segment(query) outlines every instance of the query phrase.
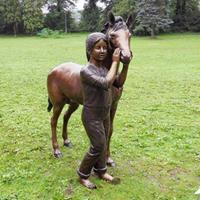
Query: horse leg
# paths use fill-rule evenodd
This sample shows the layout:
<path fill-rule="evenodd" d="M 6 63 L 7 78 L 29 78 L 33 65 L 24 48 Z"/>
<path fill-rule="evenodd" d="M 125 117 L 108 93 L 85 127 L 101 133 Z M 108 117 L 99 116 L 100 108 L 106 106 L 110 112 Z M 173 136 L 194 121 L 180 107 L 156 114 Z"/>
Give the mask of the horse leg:
<path fill-rule="evenodd" d="M 51 125 L 52 135 L 52 139 L 53 153 L 56 158 L 60 158 L 62 156 L 62 152 L 61 154 L 57 140 L 57 136 L 56 132 L 57 124 L 58 119 L 64 105 L 63 104 L 61 105 L 54 105 L 53 108 L 53 115 L 51 119 Z"/>
<path fill-rule="evenodd" d="M 69 119 L 72 113 L 76 111 L 79 106 L 79 104 L 75 103 L 70 103 L 68 109 L 65 113 L 63 119 L 63 130 L 62 135 L 64 142 L 64 146 L 68 147 L 72 147 L 72 143 L 71 142 L 68 138 L 68 132 L 67 128 Z"/>
<path fill-rule="evenodd" d="M 110 153 L 110 144 L 111 138 L 113 131 L 113 124 L 115 115 L 117 108 L 117 106 L 118 102 L 117 102 L 111 107 L 110 114 L 110 126 L 108 135 L 107 140 L 107 161 L 106 161 L 108 166 L 114 167 L 115 165 L 115 163 L 112 159 Z"/>

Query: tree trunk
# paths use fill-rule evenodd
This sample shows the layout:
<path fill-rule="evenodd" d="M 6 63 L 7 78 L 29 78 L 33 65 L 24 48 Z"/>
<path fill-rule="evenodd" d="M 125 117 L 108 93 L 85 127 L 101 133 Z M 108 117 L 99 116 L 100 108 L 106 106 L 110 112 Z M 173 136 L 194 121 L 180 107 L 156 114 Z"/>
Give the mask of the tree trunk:
<path fill-rule="evenodd" d="M 65 28 L 65 33 L 67 33 L 68 32 L 67 27 L 67 15 L 65 10 L 64 14 L 65 20 L 65 26 L 64 30 Z"/>
<path fill-rule="evenodd" d="M 57 0 L 57 11 L 60 12 L 61 12 L 62 8 L 62 4 L 61 0 Z"/>
<path fill-rule="evenodd" d="M 186 0 L 177 0 L 176 3 L 176 15 L 184 15 L 186 12 Z"/>
<path fill-rule="evenodd" d="M 185 15 L 186 13 L 186 0 L 182 0 L 182 15 Z"/>
<path fill-rule="evenodd" d="M 181 0 L 177 0 L 176 3 L 176 12 L 175 10 L 176 16 L 180 14 L 181 12 Z"/>
<path fill-rule="evenodd" d="M 176 12 L 175 10 L 176 15 L 174 21 L 179 27 L 185 28 L 186 16 L 186 0 L 177 0 L 176 3 Z"/>
<path fill-rule="evenodd" d="M 17 33 L 17 26 L 15 21 L 13 27 L 14 36 L 16 37 Z"/>
<path fill-rule="evenodd" d="M 155 31 L 155 27 L 154 24 L 151 28 L 151 38 L 154 39 L 156 38 Z"/>

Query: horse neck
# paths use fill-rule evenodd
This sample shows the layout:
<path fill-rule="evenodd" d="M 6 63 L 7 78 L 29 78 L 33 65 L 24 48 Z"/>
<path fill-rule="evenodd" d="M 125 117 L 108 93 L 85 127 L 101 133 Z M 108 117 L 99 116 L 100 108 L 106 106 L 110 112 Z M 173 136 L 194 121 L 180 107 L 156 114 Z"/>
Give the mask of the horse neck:
<path fill-rule="evenodd" d="M 105 67 L 109 70 L 111 68 L 112 62 L 112 57 L 113 51 L 111 50 L 109 50 L 107 57 L 105 60 Z"/>

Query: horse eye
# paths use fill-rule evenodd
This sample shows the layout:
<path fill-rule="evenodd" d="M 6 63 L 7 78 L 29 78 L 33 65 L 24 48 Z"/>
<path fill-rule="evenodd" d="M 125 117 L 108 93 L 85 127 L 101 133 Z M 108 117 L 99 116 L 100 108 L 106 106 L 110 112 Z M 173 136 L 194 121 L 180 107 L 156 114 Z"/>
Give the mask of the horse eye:
<path fill-rule="evenodd" d="M 111 38 L 115 38 L 116 36 L 116 34 L 112 33 L 110 35 Z"/>

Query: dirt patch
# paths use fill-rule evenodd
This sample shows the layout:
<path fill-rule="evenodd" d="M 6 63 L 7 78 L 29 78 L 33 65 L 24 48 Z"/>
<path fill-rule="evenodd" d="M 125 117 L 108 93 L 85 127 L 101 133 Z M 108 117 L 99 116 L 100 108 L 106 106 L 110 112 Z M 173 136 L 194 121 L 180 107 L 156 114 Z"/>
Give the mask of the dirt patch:
<path fill-rule="evenodd" d="M 177 179 L 178 179 L 178 175 L 185 174 L 188 172 L 187 170 L 180 167 L 176 167 L 167 171 L 170 175 L 172 177 L 170 178 Z"/>
<path fill-rule="evenodd" d="M 74 192 L 73 188 L 71 184 L 69 184 L 65 190 L 64 194 L 66 195 L 64 196 L 71 196 Z"/>

